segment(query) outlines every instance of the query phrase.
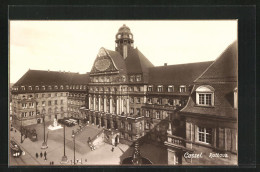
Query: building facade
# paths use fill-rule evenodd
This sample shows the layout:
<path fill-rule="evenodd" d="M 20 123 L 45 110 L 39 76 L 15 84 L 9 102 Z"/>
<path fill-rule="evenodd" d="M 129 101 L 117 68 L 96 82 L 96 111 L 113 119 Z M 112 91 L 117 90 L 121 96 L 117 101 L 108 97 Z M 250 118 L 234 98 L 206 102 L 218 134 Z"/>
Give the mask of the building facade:
<path fill-rule="evenodd" d="M 70 98 L 70 94 L 74 94 L 75 92 L 79 92 L 85 95 L 86 93 L 87 87 L 85 83 L 87 79 L 87 74 L 80 75 L 82 74 L 64 72 L 44 71 L 33 70 L 29 70 L 20 80 L 16 82 L 12 88 L 12 108 L 14 120 L 14 124 L 26 126 L 33 124 L 42 123 L 44 118 L 46 122 L 52 120 L 55 118 L 57 119 L 66 117 L 72 115 L 68 109 L 71 109 L 71 104 L 67 101 L 71 102 Z M 84 106 L 84 101 L 79 102 L 81 103 L 76 102 L 76 106 Z M 72 82 L 73 80 L 76 81 L 79 77 L 82 84 L 76 84 L 80 82 Z M 81 81 L 82 77 L 86 79 L 82 80 Z"/>

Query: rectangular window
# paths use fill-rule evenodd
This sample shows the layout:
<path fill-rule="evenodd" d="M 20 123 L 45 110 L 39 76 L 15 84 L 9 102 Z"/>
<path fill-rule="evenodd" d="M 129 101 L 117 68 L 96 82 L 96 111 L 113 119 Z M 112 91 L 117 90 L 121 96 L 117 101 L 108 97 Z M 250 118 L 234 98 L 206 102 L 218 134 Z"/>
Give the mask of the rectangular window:
<path fill-rule="evenodd" d="M 152 86 L 148 86 L 147 91 L 150 92 L 154 89 L 152 89 L 153 87 Z"/>
<path fill-rule="evenodd" d="M 51 101 L 48 101 L 48 106 L 51 106 Z"/>
<path fill-rule="evenodd" d="M 42 101 L 42 106 L 45 106 L 45 101 Z"/>
<path fill-rule="evenodd" d="M 42 98 L 46 97 L 45 96 L 45 94 L 42 94 Z"/>
<path fill-rule="evenodd" d="M 63 104 L 63 100 L 61 100 L 61 104 Z"/>
<path fill-rule="evenodd" d="M 150 125 L 147 121 L 145 127 L 146 129 L 150 129 Z"/>
<path fill-rule="evenodd" d="M 212 103 L 212 96 L 211 98 L 212 94 L 198 94 L 199 96 L 199 105 L 212 105 L 211 101 Z"/>
<path fill-rule="evenodd" d="M 35 90 L 39 90 L 39 86 L 37 86 L 36 85 Z"/>
<path fill-rule="evenodd" d="M 186 92 L 186 86 L 182 86 L 184 85 L 180 86 L 180 92 Z"/>
<path fill-rule="evenodd" d="M 150 111 L 148 110 L 146 110 L 146 117 L 150 117 Z"/>
<path fill-rule="evenodd" d="M 168 99 L 168 105 L 172 106 L 173 104 L 173 99 Z"/>
<path fill-rule="evenodd" d="M 152 103 L 152 98 L 147 98 L 147 103 L 150 104 Z"/>
<path fill-rule="evenodd" d="M 162 99 L 160 98 L 157 99 L 157 104 L 161 105 L 162 103 Z"/>
<path fill-rule="evenodd" d="M 128 130 L 131 131 L 132 131 L 132 124 L 130 122 L 128 125 Z"/>
<path fill-rule="evenodd" d="M 134 108 L 131 108 L 130 111 L 130 113 L 134 114 Z"/>
<path fill-rule="evenodd" d="M 140 115 L 140 108 L 137 108 L 137 115 Z"/>
<path fill-rule="evenodd" d="M 56 101 L 55 99 L 55 105 L 59 104 L 58 103 L 57 99 Z"/>
<path fill-rule="evenodd" d="M 130 82 L 134 82 L 134 76 L 130 76 Z"/>
<path fill-rule="evenodd" d="M 141 98 L 138 97 L 137 99 L 137 103 L 141 103 Z"/>
<path fill-rule="evenodd" d="M 134 103 L 134 98 L 132 97 L 130 97 L 130 103 Z"/>
<path fill-rule="evenodd" d="M 136 80 L 137 82 L 141 81 L 141 75 L 137 75 L 136 78 Z"/>
<path fill-rule="evenodd" d="M 209 143 L 211 143 L 212 133 L 212 129 L 210 128 L 198 127 L 198 141 L 205 143 L 211 144 Z"/>
<path fill-rule="evenodd" d="M 162 86 L 158 86 L 157 89 L 158 92 L 162 92 L 163 91 L 163 87 Z"/>
<path fill-rule="evenodd" d="M 158 110 L 156 113 L 156 119 L 160 119 L 160 112 Z"/>
<path fill-rule="evenodd" d="M 173 86 L 168 86 L 168 92 L 173 92 Z"/>

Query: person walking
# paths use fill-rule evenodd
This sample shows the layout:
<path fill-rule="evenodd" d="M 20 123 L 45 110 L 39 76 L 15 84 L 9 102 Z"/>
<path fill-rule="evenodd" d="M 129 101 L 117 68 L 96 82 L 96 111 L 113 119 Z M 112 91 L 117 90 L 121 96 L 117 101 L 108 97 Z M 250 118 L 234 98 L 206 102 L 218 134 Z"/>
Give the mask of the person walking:
<path fill-rule="evenodd" d="M 41 151 L 40 156 L 42 159 L 43 154 Z"/>
<path fill-rule="evenodd" d="M 44 155 L 44 156 L 47 161 L 47 154 L 45 150 Z"/>
<path fill-rule="evenodd" d="M 36 158 L 38 158 L 38 153 L 36 153 Z"/>

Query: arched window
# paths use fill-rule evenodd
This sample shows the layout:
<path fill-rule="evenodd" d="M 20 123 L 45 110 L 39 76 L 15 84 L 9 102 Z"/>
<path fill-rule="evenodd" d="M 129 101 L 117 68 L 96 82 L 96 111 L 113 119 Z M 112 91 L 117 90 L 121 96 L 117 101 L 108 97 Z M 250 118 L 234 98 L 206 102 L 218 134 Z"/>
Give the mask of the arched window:
<path fill-rule="evenodd" d="M 203 85 L 199 87 L 196 90 L 196 103 L 197 105 L 206 106 L 213 106 L 214 104 L 214 90 L 215 92 L 214 88 L 208 85 Z"/>

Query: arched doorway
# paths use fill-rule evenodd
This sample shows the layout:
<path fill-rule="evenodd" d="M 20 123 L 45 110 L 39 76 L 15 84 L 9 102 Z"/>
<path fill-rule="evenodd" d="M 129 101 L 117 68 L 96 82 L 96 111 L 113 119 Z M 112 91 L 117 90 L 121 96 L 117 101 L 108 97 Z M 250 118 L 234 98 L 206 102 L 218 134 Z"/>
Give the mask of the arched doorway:
<path fill-rule="evenodd" d="M 96 125 L 99 125 L 99 119 L 100 118 L 96 117 Z"/>
<path fill-rule="evenodd" d="M 103 116 L 101 119 L 101 126 L 102 128 L 105 124 Z"/>
<path fill-rule="evenodd" d="M 41 119 L 39 117 L 37 120 L 37 124 L 40 124 L 41 123 Z"/>

